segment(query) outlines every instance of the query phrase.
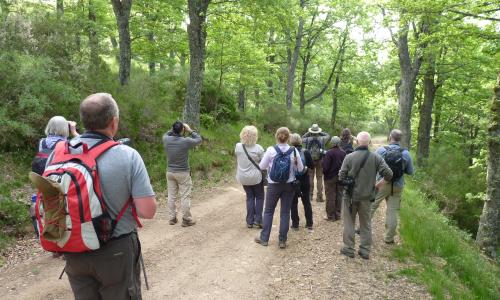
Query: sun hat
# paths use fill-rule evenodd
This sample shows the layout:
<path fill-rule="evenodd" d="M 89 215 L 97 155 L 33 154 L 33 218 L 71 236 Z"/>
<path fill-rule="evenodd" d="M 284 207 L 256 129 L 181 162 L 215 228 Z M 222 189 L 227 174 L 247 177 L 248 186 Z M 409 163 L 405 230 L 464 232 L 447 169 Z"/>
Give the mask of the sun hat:
<path fill-rule="evenodd" d="M 312 124 L 311 128 L 310 128 L 307 130 L 311 133 L 318 133 L 322 132 L 322 129 L 320 128 L 318 124 Z"/>

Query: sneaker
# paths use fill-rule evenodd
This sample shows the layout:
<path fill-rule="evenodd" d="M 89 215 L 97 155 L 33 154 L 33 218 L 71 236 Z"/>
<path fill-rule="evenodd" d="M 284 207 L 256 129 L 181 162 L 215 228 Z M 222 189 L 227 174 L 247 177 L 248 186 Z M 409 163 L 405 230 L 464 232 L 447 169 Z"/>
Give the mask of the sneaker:
<path fill-rule="evenodd" d="M 261 237 L 256 237 L 254 240 L 255 242 L 263 246 L 268 246 L 268 241 L 264 241 L 259 238 Z"/>
<path fill-rule="evenodd" d="M 355 257 L 354 253 L 346 251 L 347 250 L 341 249 L 340 251 L 340 255 L 341 254 L 350 258 L 354 258 Z"/>
<path fill-rule="evenodd" d="M 286 247 L 286 241 L 282 240 L 280 240 L 279 243 L 279 248 L 281 249 L 285 249 Z"/>
<path fill-rule="evenodd" d="M 253 228 L 253 224 L 247 224 L 247 228 Z"/>
<path fill-rule="evenodd" d="M 182 223 L 182 227 L 187 227 L 192 226 L 196 224 L 196 221 L 192 220 L 189 220 L 183 219 Z"/>
<path fill-rule="evenodd" d="M 176 218 L 169 220 L 169 224 L 171 225 L 175 225 L 178 221 L 178 219 Z"/>
<path fill-rule="evenodd" d="M 358 255 L 362 258 L 366 260 L 370 259 L 369 258 L 369 254 L 367 254 L 361 251 L 358 251 Z"/>

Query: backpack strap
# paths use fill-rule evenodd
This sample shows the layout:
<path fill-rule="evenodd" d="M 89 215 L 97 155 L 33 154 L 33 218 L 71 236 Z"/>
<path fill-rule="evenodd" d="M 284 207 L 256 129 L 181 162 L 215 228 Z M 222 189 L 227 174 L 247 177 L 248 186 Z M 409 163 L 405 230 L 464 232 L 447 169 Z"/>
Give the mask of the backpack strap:
<path fill-rule="evenodd" d="M 262 170 L 260 168 L 256 163 L 250 156 L 244 144 L 243 143 L 241 144 L 244 151 L 247 156 L 247 157 L 252 164 L 260 171 Z"/>
<path fill-rule="evenodd" d="M 115 226 L 116 226 L 130 205 L 132 208 L 132 215 L 137 224 L 137 225 L 140 229 L 142 226 L 137 213 L 135 203 L 134 205 L 133 199 L 131 196 L 126 202 L 120 211 L 115 220 L 116 221 Z"/>

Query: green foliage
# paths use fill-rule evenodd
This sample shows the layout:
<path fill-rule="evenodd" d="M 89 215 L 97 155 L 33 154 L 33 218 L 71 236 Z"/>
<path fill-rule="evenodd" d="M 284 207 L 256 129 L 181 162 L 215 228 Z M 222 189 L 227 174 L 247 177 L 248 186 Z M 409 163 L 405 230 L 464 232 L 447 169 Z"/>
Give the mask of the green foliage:
<path fill-rule="evenodd" d="M 416 171 L 415 180 L 419 182 L 421 190 L 431 199 L 437 202 L 440 209 L 454 221 L 461 228 L 465 230 L 475 237 L 477 231 L 479 218 L 483 208 L 484 198 L 480 196 L 486 189 L 486 179 L 484 171 L 480 168 L 472 168 L 468 166 L 468 160 L 464 153 L 464 149 L 459 147 L 458 141 L 454 146 L 447 144 L 434 144 L 431 150 L 431 156 L 427 163 L 427 167 Z M 449 140 L 453 139 L 451 134 L 446 137 Z"/>
<path fill-rule="evenodd" d="M 409 276 L 426 285 L 430 293 L 437 299 L 498 299 L 500 295 L 500 269 L 497 265 L 485 259 L 468 235 L 451 224 L 449 220 L 440 213 L 436 204 L 426 199 L 422 193 L 417 192 L 416 186 L 410 181 L 406 186 L 400 214 L 401 218 L 400 234 L 403 242 L 401 247 L 396 248 L 395 255 L 401 259 L 410 258 L 419 264 L 419 267 L 411 270 L 402 271 L 401 274 Z"/>

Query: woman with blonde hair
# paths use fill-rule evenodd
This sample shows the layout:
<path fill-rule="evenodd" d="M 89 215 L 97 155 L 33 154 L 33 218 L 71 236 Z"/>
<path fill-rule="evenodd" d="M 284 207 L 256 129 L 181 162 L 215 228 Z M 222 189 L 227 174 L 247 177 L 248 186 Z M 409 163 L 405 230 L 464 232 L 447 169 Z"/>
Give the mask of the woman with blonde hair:
<path fill-rule="evenodd" d="M 262 173 L 258 165 L 264 154 L 264 150 L 262 146 L 257 144 L 258 136 L 258 131 L 256 127 L 250 125 L 243 128 L 240 133 L 240 143 L 237 143 L 235 147 L 235 154 L 237 158 L 237 167 L 236 178 L 239 183 L 242 184 L 246 194 L 246 202 L 247 212 L 246 219 L 247 227 L 251 228 L 254 226 L 262 228 L 262 213 L 264 201 L 264 187 Z"/>
<path fill-rule="evenodd" d="M 286 243 L 290 220 L 290 213 L 294 192 L 292 184 L 295 180 L 295 173 L 303 171 L 304 167 L 300 158 L 300 154 L 295 148 L 288 145 L 290 134 L 289 128 L 282 127 L 277 130 L 275 135 L 277 144 L 267 149 L 259 165 L 260 169 L 268 169 L 268 185 L 264 211 L 263 228 L 259 237 L 255 238 L 255 242 L 267 247 L 271 231 L 274 213 L 278 200 L 281 200 L 279 236 L 279 248 L 283 249 L 286 248 Z"/>

